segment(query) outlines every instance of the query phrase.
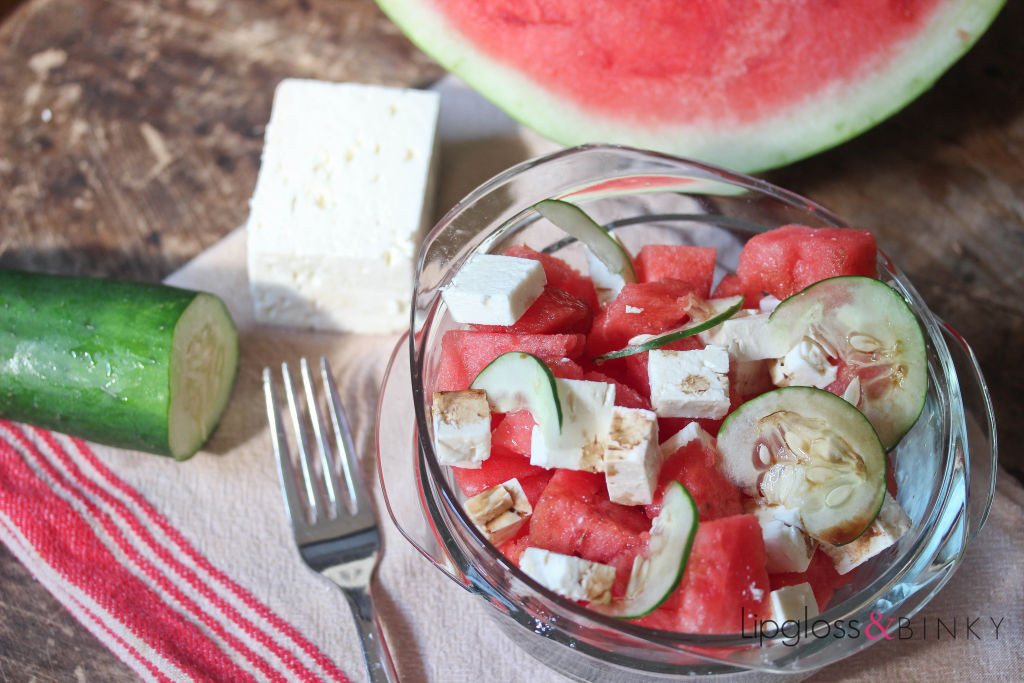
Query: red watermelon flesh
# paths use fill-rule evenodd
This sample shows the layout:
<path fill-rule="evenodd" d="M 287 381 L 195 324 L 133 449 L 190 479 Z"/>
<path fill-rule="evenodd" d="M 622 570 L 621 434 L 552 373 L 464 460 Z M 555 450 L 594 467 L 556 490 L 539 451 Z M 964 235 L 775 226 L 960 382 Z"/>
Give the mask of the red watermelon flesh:
<path fill-rule="evenodd" d="M 473 329 L 480 331 L 526 334 L 585 333 L 589 332 L 594 316 L 593 310 L 587 302 L 563 290 L 549 285 L 534 302 L 512 326 L 483 325 L 474 325 Z"/>
<path fill-rule="evenodd" d="M 852 571 L 844 575 L 838 574 L 831 559 L 819 548 L 814 554 L 808 567 L 805 572 L 789 572 L 770 575 L 771 589 L 775 590 L 782 587 L 806 582 L 810 584 L 820 611 L 825 611 L 836 589 L 851 582 L 856 572 Z"/>
<path fill-rule="evenodd" d="M 698 439 L 694 439 L 669 456 L 662 465 L 653 503 L 644 507 L 646 514 L 652 519 L 659 513 L 666 486 L 672 480 L 682 483 L 696 502 L 700 522 L 742 514 L 743 510 L 741 493 L 724 475 L 719 467 L 720 455 L 715 445 L 705 443 Z"/>
<path fill-rule="evenodd" d="M 627 506 L 613 503 L 609 500 L 603 474 L 558 469 L 555 473 L 535 506 L 530 526 L 530 545 L 559 553 L 578 556 L 593 561 L 611 565 L 617 568 L 613 594 L 623 595 L 635 556 L 645 547 L 649 536 L 650 521 L 639 506 Z"/>
<path fill-rule="evenodd" d="M 670 330 L 681 325 L 687 320 L 692 290 L 686 283 L 676 280 L 666 280 L 657 282 L 627 283 L 616 298 L 595 318 L 594 325 L 587 342 L 587 355 L 593 357 L 625 347 L 630 339 L 640 334 L 654 334 Z"/>
<path fill-rule="evenodd" d="M 649 627 L 691 633 L 725 634 L 751 630 L 755 614 L 763 618 L 767 613 L 770 587 L 761 528 L 754 515 L 736 515 L 699 523 L 689 558 L 679 586 L 658 609 L 636 622 Z"/>
<path fill-rule="evenodd" d="M 725 275 L 715 288 L 711 296 L 713 298 L 725 298 L 733 296 L 745 296 L 743 308 L 748 309 L 757 309 L 763 294 L 759 291 L 748 291 L 745 287 L 743 281 L 735 273 L 730 273 Z"/>
<path fill-rule="evenodd" d="M 560 289 L 586 302 L 595 313 L 600 308 L 595 289 L 591 280 L 574 269 L 561 259 L 553 256 L 536 251 L 524 245 L 513 245 L 504 251 L 505 255 L 531 259 L 539 261 L 544 269 L 548 286 Z"/>
<path fill-rule="evenodd" d="M 530 353 L 543 359 L 557 361 L 564 358 L 575 358 L 581 356 L 585 343 L 585 336 L 580 334 L 518 334 L 482 332 L 463 330 L 449 330 L 442 338 L 437 381 L 433 390 L 440 391 L 467 389 L 477 374 L 493 360 L 503 353 L 514 351 Z"/>
<path fill-rule="evenodd" d="M 615 395 L 615 405 L 630 408 L 646 409 L 651 410 L 650 401 L 629 385 L 618 381 L 609 376 L 597 371 L 589 371 L 584 375 L 583 379 L 587 380 L 614 384 L 616 388 Z"/>
<path fill-rule="evenodd" d="M 536 502 L 550 479 L 553 472 L 530 464 L 528 457 L 492 445 L 491 455 L 476 469 L 453 467 L 452 470 L 457 483 L 464 494 L 468 497 L 478 494 L 513 478 L 517 478 L 531 504 Z"/>
<path fill-rule="evenodd" d="M 529 411 L 522 410 L 505 414 L 493 429 L 491 439 L 492 447 L 499 447 L 529 457 L 531 453 L 531 446 L 532 430 L 536 423 Z"/>
<path fill-rule="evenodd" d="M 694 293 L 703 298 L 709 298 L 714 275 L 716 254 L 716 248 L 685 245 L 646 245 L 641 248 L 634 261 L 638 279 L 643 282 L 648 282 L 666 279 L 674 279 L 685 283 Z"/>
<path fill-rule="evenodd" d="M 529 545 L 529 520 L 527 520 L 517 535 L 513 538 L 499 545 L 498 550 L 510 560 L 514 564 L 518 566 L 519 559 L 523 552 Z"/>
<path fill-rule="evenodd" d="M 755 297 L 761 292 L 768 292 L 782 300 L 814 283 L 830 277 L 844 275 L 859 275 L 877 278 L 877 249 L 873 235 L 869 231 L 837 228 L 813 228 L 796 225 L 788 225 L 754 236 L 745 244 L 740 254 L 737 273 L 747 296 Z"/>

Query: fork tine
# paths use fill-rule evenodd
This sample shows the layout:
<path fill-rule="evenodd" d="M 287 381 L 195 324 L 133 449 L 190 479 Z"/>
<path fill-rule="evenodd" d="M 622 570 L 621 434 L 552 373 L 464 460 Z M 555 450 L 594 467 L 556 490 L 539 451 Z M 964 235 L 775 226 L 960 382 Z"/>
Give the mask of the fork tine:
<path fill-rule="evenodd" d="M 370 510 L 365 491 L 365 484 L 352 440 L 350 428 L 339 398 L 337 388 L 329 365 L 325 357 L 321 356 L 320 367 L 336 442 L 338 456 L 344 476 L 348 495 L 350 515 Z"/>
<path fill-rule="evenodd" d="M 320 490 L 315 481 L 310 455 L 307 432 L 302 422 L 302 414 L 299 407 L 287 362 L 282 364 L 282 372 L 286 397 L 288 402 L 295 434 L 306 500 L 310 511 L 311 519 L 314 522 L 321 517 L 325 507 Z M 302 518 L 307 518 L 305 513 Z"/>
<path fill-rule="evenodd" d="M 336 471 L 331 456 L 331 449 L 326 439 L 321 414 L 307 360 L 304 356 L 300 361 L 300 370 L 305 392 L 307 406 L 315 437 L 321 466 L 321 480 L 324 484 L 330 509 L 323 512 L 329 516 L 337 513 Z"/>
<path fill-rule="evenodd" d="M 263 370 L 262 376 L 273 449 L 278 465 L 279 477 L 282 484 L 288 516 L 294 522 L 306 519 L 306 512 L 300 501 L 296 483 L 294 466 L 288 446 L 280 411 L 280 406 L 275 388 L 271 369 L 268 367 Z"/>

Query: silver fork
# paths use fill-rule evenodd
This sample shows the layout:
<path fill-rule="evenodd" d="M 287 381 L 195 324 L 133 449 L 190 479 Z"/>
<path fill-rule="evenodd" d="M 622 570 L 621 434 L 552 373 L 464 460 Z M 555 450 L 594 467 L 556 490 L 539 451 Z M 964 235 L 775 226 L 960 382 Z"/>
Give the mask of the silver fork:
<path fill-rule="evenodd" d="M 386 641 L 376 619 L 369 587 L 378 562 L 381 540 L 378 522 L 368 498 L 353 446 L 349 428 L 326 358 L 320 357 L 320 370 L 327 409 L 330 416 L 335 450 L 329 443 L 309 366 L 304 357 L 299 363 L 307 410 L 302 412 L 287 363 L 281 363 L 282 378 L 298 452 L 297 463 L 288 446 L 271 369 L 263 369 L 263 382 L 271 434 L 287 510 L 299 552 L 306 564 L 341 587 L 354 616 L 370 680 L 375 683 L 398 680 Z M 314 432 L 316 457 L 310 447 L 304 413 Z"/>

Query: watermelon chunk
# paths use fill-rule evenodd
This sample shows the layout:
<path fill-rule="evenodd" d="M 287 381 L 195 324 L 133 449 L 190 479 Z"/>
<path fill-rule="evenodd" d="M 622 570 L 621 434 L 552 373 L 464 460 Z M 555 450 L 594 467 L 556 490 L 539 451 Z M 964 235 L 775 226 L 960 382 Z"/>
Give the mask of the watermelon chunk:
<path fill-rule="evenodd" d="M 852 0 L 832 2 L 778 0 L 753 3 L 700 3 L 659 0 L 643 2 L 561 0 L 513 3 L 502 0 L 378 0 L 379 5 L 417 45 L 517 119 L 566 147 L 599 140 L 676 154 L 743 171 L 762 170 L 794 161 L 847 140 L 896 112 L 926 89 L 979 38 L 1002 6 L 1004 0 L 978 0 L 967 6 L 960 0 Z"/>
<path fill-rule="evenodd" d="M 616 385 L 615 400 L 615 405 L 630 408 L 651 409 L 650 401 L 631 386 L 597 371 L 589 371 L 584 375 L 583 379 L 591 381 L 604 382 Z"/>
<path fill-rule="evenodd" d="M 528 258 L 539 261 L 544 269 L 548 285 L 562 290 L 586 302 L 594 312 L 600 308 L 595 288 L 591 280 L 571 267 L 564 261 L 556 257 L 536 251 L 524 245 L 514 245 L 505 250 L 506 255 L 524 258 Z"/>
<path fill-rule="evenodd" d="M 513 478 L 517 478 L 531 504 L 537 501 L 552 475 L 553 471 L 531 465 L 528 457 L 492 445 L 492 452 L 489 458 L 484 461 L 478 469 L 452 467 L 456 482 L 464 494 L 468 497 L 478 494 Z"/>
<path fill-rule="evenodd" d="M 545 287 L 542 293 L 512 326 L 473 325 L 473 329 L 480 331 L 526 334 L 585 333 L 589 332 L 594 316 L 593 309 L 586 301 L 563 290 L 549 285 Z"/>
<path fill-rule="evenodd" d="M 529 411 L 523 410 L 506 414 L 502 416 L 492 431 L 491 443 L 493 448 L 501 448 L 528 457 L 531 453 L 531 441 L 533 428 L 536 423 Z"/>
<path fill-rule="evenodd" d="M 716 248 L 685 245 L 659 245 L 654 244 L 642 246 L 634 261 L 638 278 L 642 283 L 667 279 L 673 279 L 685 283 L 694 293 L 703 298 L 709 298 L 714 275 L 716 254 Z"/>
<path fill-rule="evenodd" d="M 659 608 L 636 622 L 649 627 L 682 632 L 716 634 L 737 633 L 753 629 L 755 616 L 763 617 L 767 614 L 770 585 L 766 567 L 766 556 L 760 525 L 754 515 L 736 515 L 718 519 L 700 522 L 680 585 Z"/>
<path fill-rule="evenodd" d="M 609 500 L 603 474 L 558 469 L 554 473 L 535 506 L 530 526 L 529 545 L 614 566 L 617 570 L 612 595 L 623 595 L 635 556 L 645 547 L 649 535 L 650 521 L 639 506 L 627 506 L 614 503 Z"/>
<path fill-rule="evenodd" d="M 463 330 L 450 330 L 442 337 L 437 381 L 433 390 L 440 391 L 466 389 L 480 371 L 501 354 L 512 351 L 520 351 L 533 354 L 547 361 L 556 361 L 560 363 L 563 358 L 577 358 L 583 353 L 586 338 L 580 334 L 518 334 L 483 332 Z"/>
<path fill-rule="evenodd" d="M 826 278 L 843 275 L 859 275 L 877 278 L 877 247 L 873 236 L 869 231 L 837 228 L 813 228 L 796 225 L 788 225 L 754 236 L 745 244 L 740 254 L 737 274 L 742 283 L 744 293 L 753 298 L 759 298 L 760 292 L 767 292 L 783 300 L 812 284 Z"/>
<path fill-rule="evenodd" d="M 694 439 L 669 456 L 662 465 L 653 503 L 645 507 L 646 514 L 652 519 L 659 513 L 665 489 L 669 481 L 674 480 L 683 484 L 696 503 L 700 522 L 742 514 L 743 510 L 741 492 L 724 475 L 719 467 L 720 455 L 714 444 Z"/>
<path fill-rule="evenodd" d="M 640 334 L 657 334 L 682 325 L 688 318 L 688 308 L 692 291 L 687 283 L 676 280 L 665 280 L 656 282 L 627 283 L 616 298 L 596 316 L 590 336 L 587 341 L 587 355 L 593 357 L 625 347 L 630 339 Z"/>

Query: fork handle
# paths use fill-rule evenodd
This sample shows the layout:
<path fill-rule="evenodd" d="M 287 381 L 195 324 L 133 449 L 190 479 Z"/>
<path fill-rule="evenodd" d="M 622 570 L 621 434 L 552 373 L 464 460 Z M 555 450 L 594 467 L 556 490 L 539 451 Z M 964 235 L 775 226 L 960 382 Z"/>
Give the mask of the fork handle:
<path fill-rule="evenodd" d="M 382 630 L 376 619 L 371 597 L 368 591 L 360 589 L 344 589 L 344 593 L 349 603 L 360 639 L 363 654 L 371 683 L 398 683 L 399 679 Z"/>

